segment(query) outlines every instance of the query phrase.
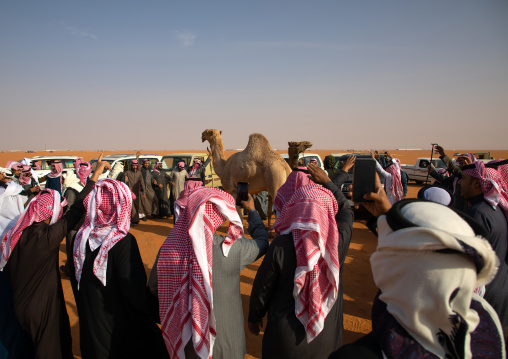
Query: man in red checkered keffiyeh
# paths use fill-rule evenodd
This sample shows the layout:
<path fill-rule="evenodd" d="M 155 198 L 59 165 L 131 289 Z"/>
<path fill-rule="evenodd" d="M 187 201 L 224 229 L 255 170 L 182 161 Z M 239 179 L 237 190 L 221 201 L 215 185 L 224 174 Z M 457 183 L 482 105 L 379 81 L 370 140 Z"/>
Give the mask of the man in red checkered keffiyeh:
<path fill-rule="evenodd" d="M 299 188 L 287 203 L 274 225 L 274 229 L 277 236 L 292 233 L 297 257 L 297 269 L 295 273 L 294 290 L 296 316 L 305 328 L 308 342 L 312 341 L 323 329 L 325 319 L 337 299 L 339 280 L 339 260 L 338 255 L 339 235 L 335 218 L 338 208 L 337 202 L 330 191 L 313 183 Z"/>
<path fill-rule="evenodd" d="M 84 223 L 76 235 L 74 243 L 74 268 L 71 268 L 71 275 L 75 271 L 75 277 L 71 279 L 78 312 L 80 319 L 80 338 L 81 354 L 84 359 L 103 358 L 154 358 L 159 359 L 168 358 L 161 332 L 150 314 L 146 286 L 147 277 L 136 240 L 132 234 L 128 233 L 130 226 L 130 216 L 133 194 L 126 184 L 113 179 L 102 179 L 96 183 L 93 191 L 86 197 L 84 204 L 87 210 Z"/>
<path fill-rule="evenodd" d="M 496 311 L 502 324 L 506 323 L 508 316 L 508 266 L 506 259 L 508 244 L 508 193 L 504 187 L 501 174 L 493 163 L 485 165 L 481 160 L 462 167 L 462 177 L 459 182 L 461 189 L 462 196 L 468 201 L 469 205 L 466 209 L 465 213 L 471 216 L 487 229 L 490 235 L 487 239 L 499 258 L 500 262 L 499 268 L 493 280 L 485 287 L 486 291 L 484 297 Z"/>
<path fill-rule="evenodd" d="M 187 205 L 189 195 L 192 190 L 196 188 L 203 187 L 203 183 L 200 179 L 191 177 L 186 180 L 183 191 L 180 194 L 179 198 L 175 201 L 174 208 L 175 224 L 181 212 Z"/>
<path fill-rule="evenodd" d="M 312 183 L 311 179 L 309 178 L 309 174 L 306 167 L 298 167 L 291 172 L 286 181 L 278 190 L 273 206 L 278 216 L 282 211 L 282 210 L 285 205 L 290 199 L 297 189 L 308 184 Z"/>
<path fill-rule="evenodd" d="M 3 236 L 0 246 L 2 255 L 0 259 L 0 269 L 3 269 L 7 262 L 23 231 L 34 223 L 43 222 L 51 218 L 50 225 L 54 223 L 60 219 L 63 212 L 63 208 L 66 204 L 66 200 L 60 201 L 61 198 L 58 192 L 50 189 L 41 192 L 31 201 L 12 229 Z"/>
<path fill-rule="evenodd" d="M 84 203 L 87 212 L 84 223 L 76 235 L 73 248 L 74 256 L 75 274 L 78 286 L 81 278 L 81 273 L 86 255 L 86 251 L 87 245 L 92 251 L 100 247 L 99 252 L 94 262 L 93 271 L 95 275 L 105 287 L 106 283 L 106 275 L 108 259 L 108 253 L 115 244 L 126 236 L 130 227 L 130 218 L 132 202 L 132 193 L 126 184 L 112 179 L 101 179 L 96 184 L 92 192 L 85 198 Z"/>
<path fill-rule="evenodd" d="M 310 180 L 309 175 L 313 181 L 299 187 L 291 186 L 293 193 L 279 212 L 274 227 L 277 236 L 271 245 L 256 275 L 251 293 L 248 319 L 250 332 L 257 335 L 262 327 L 262 318 L 267 315 L 268 320 L 263 338 L 263 348 L 262 357 L 282 359 L 287 358 L 326 358 L 341 346 L 343 332 L 341 270 L 351 238 L 353 218 L 353 209 L 339 188 L 348 177 L 346 172 L 341 170 L 338 183 L 332 182 L 325 171 L 315 164 L 308 164 L 309 174 L 293 172 L 290 177 Z M 284 191 L 277 196 L 284 196 Z"/>
<path fill-rule="evenodd" d="M 479 180 L 479 184 L 485 200 L 494 208 L 498 206 L 502 209 L 505 215 L 508 219 L 508 192 L 504 185 L 504 181 L 503 177 L 496 167 L 492 165 L 491 166 L 485 165 L 482 161 L 478 161 L 473 164 L 464 166 L 462 169 L 463 178 L 465 174 Z M 466 181 L 465 179 L 462 183 Z"/>
<path fill-rule="evenodd" d="M 243 236 L 243 227 L 237 212 L 234 199 L 226 192 L 213 188 L 195 189 L 189 198 L 187 207 L 164 243 L 159 258 L 157 270 L 161 322 L 164 338 L 171 358 L 184 358 L 183 351 L 186 344 L 191 338 L 197 354 L 202 358 L 212 357 L 214 343 L 216 335 L 216 325 L 212 305 L 213 292 L 212 275 L 213 264 L 212 246 L 213 236 L 216 230 L 226 219 L 230 221 L 228 235 L 222 247 L 223 252 L 226 257 L 234 241 Z"/>
<path fill-rule="evenodd" d="M 243 358 L 245 354 L 245 336 L 243 330 L 243 318 L 240 294 L 240 271 L 264 254 L 268 246 L 268 233 L 255 209 L 252 197 L 242 203 L 245 209 L 249 210 L 249 229 L 252 239 L 248 239 L 243 236 L 243 226 L 236 209 L 235 201 L 231 195 L 217 188 L 200 187 L 192 190 L 176 224 L 161 248 L 158 260 L 156 275 L 158 283 L 159 311 L 164 339 L 171 358 L 185 358 L 188 351 L 193 352 L 200 358 L 205 359 L 214 357 L 225 358 Z M 225 220 L 229 221 L 226 238 L 214 233 Z"/>
<path fill-rule="evenodd" d="M 12 292 L 12 299 L 15 304 L 14 310 L 20 325 L 30 336 L 35 348 L 37 358 L 73 358 L 69 319 L 66 311 L 58 264 L 60 246 L 69 229 L 75 227 L 84 214 L 83 199 L 90 192 L 98 177 L 98 172 L 85 187 L 73 206 L 62 215 L 65 202 L 57 191 L 46 189 L 40 192 L 30 203 L 15 225 L 4 237 L 0 245 L 2 253 L 0 265 L 8 276 Z M 98 166 L 99 173 L 109 164 L 105 163 Z"/>
<path fill-rule="evenodd" d="M 92 171 L 92 168 L 89 162 L 81 162 L 78 167 L 76 171 L 77 176 L 79 179 L 82 185 L 85 186 L 88 178 Z"/>

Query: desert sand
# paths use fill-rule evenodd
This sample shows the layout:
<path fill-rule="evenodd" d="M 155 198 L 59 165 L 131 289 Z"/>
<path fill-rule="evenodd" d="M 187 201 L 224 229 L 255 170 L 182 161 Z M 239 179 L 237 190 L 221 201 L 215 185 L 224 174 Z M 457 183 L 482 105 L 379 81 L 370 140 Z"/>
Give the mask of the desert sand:
<path fill-rule="evenodd" d="M 372 279 L 369 257 L 376 249 L 377 239 L 367 228 L 365 224 L 367 216 L 361 211 L 356 212 L 352 240 L 344 266 L 343 271 L 344 301 L 344 325 L 345 329 L 344 344 L 352 342 L 371 330 L 370 312 L 373 300 L 377 290 Z M 147 277 L 152 269 L 157 252 L 174 225 L 167 219 L 149 219 L 129 231 L 137 238 Z M 76 358 L 80 358 L 79 339 L 79 327 L 77 311 L 70 283 L 68 278 L 62 277 L 62 283 L 72 330 L 73 350 Z M 99 152 L 69 151 L 54 151 L 53 153 L 43 152 L 28 153 L 22 152 L 6 152 L 0 153 L 0 166 L 4 166 L 8 160 L 19 160 L 25 157 L 52 155 L 74 155 L 82 157 L 88 161 L 98 157 Z M 245 323 L 247 319 L 249 299 L 253 281 L 258 268 L 263 258 L 246 267 L 241 274 L 241 291 L 243 303 Z M 246 358 L 261 358 L 261 351 L 262 335 L 258 336 L 250 335 L 245 324 L 247 353 Z M 430 151 L 391 150 L 390 153 L 404 164 L 414 164 L 417 157 L 430 157 Z M 142 153 L 155 153 L 161 155 L 182 152 L 207 152 L 203 150 L 191 151 L 186 150 L 172 151 L 142 151 Z M 416 197 L 418 190 L 423 186 L 410 183 L 407 198 Z M 330 153 L 347 152 L 342 150 L 315 150 L 311 149 L 307 152 L 317 153 L 323 158 Z M 508 158 L 508 151 L 490 151 L 494 158 Z M 65 247 L 65 240 L 60 247 L 60 266 L 66 261 Z M 478 152 L 474 150 L 447 150 L 447 154 L 451 155 L 455 152 Z M 108 151 L 103 154 L 124 153 L 133 153 L 137 151 Z M 227 158 L 236 151 L 226 151 Z M 220 231 L 223 235 L 225 227 L 221 227 Z M 278 153 L 288 153 L 281 149 Z M 247 225 L 245 216 L 243 225 Z"/>

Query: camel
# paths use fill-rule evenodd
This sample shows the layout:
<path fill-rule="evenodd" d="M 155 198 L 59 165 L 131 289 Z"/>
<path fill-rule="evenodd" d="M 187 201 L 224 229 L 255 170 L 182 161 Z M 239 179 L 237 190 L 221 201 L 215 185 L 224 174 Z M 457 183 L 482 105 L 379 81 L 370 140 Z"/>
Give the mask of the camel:
<path fill-rule="evenodd" d="M 249 194 L 256 194 L 262 191 L 268 191 L 268 227 L 271 227 L 271 221 L 273 201 L 279 188 L 284 184 L 291 171 L 291 169 L 280 154 L 276 153 L 271 147 L 267 139 L 262 134 L 256 133 L 250 135 L 248 143 L 246 147 L 243 151 L 235 153 L 226 159 L 224 154 L 222 136 L 222 131 L 214 129 L 207 129 L 202 134 L 202 142 L 209 141 L 212 155 L 212 163 L 216 173 L 221 179 L 224 190 L 236 198 L 237 182 L 249 182 Z"/>
<path fill-rule="evenodd" d="M 288 142 L 288 162 L 291 169 L 298 166 L 298 155 L 306 150 L 312 146 L 312 142 L 306 141 L 297 142 L 291 141 L 293 142 Z"/>

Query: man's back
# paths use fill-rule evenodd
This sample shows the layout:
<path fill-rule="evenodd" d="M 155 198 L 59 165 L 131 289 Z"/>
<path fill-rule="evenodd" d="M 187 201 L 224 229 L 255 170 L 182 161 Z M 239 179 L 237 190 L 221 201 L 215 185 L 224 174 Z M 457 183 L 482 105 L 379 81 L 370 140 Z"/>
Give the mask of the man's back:
<path fill-rule="evenodd" d="M 470 201 L 471 205 L 466 209 L 466 213 L 472 217 L 485 227 L 489 231 L 490 235 L 489 242 L 499 259 L 500 263 L 498 271 L 496 275 L 490 284 L 486 286 L 486 290 L 485 299 L 491 304 L 498 314 L 502 325 L 506 322 L 508 315 L 508 266 L 507 262 L 508 244 L 508 224 L 505 216 L 502 210 L 498 207 L 494 209 L 482 196 L 473 197 Z"/>

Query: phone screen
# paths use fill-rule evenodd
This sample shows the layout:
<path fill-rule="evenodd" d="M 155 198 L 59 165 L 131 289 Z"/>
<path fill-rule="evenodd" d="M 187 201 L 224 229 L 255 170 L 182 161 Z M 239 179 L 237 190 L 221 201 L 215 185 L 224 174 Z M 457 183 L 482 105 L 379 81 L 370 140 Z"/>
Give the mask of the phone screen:
<path fill-rule="evenodd" d="M 237 206 L 241 206 L 241 201 L 246 201 L 248 198 L 248 183 L 246 182 L 238 182 L 237 187 L 237 191 L 236 204 Z"/>
<path fill-rule="evenodd" d="M 353 176 L 353 202 L 363 202 L 367 201 L 362 197 L 367 193 L 375 192 L 375 182 L 376 164 L 376 160 L 372 158 L 365 158 L 358 159 L 358 157 L 355 161 Z"/>

